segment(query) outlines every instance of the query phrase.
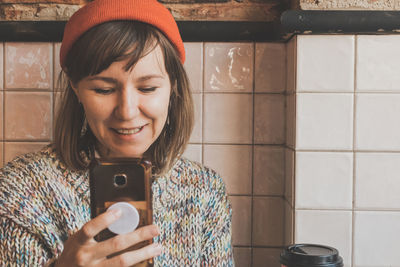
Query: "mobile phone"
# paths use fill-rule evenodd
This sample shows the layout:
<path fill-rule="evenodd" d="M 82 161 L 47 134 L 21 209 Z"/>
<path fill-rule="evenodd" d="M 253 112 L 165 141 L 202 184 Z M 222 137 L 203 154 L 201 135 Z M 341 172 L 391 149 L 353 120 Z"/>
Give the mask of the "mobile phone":
<path fill-rule="evenodd" d="M 90 195 L 91 217 L 92 219 L 106 211 L 113 206 L 122 204 L 126 206 L 133 206 L 132 210 L 136 210 L 135 212 L 138 216 L 135 229 L 147 225 L 152 224 L 152 203 L 151 186 L 152 182 L 151 163 L 147 160 L 136 158 L 112 158 L 108 159 L 96 158 L 91 163 L 89 174 L 90 186 Z M 105 229 L 95 236 L 95 240 L 100 242 L 120 234 L 109 226 L 109 228 Z M 147 240 L 128 249 L 129 250 L 138 249 L 151 243 L 153 241 Z M 132 221 L 130 216 L 126 217 L 124 211 L 120 219 L 125 216 L 124 220 L 130 224 Z"/>

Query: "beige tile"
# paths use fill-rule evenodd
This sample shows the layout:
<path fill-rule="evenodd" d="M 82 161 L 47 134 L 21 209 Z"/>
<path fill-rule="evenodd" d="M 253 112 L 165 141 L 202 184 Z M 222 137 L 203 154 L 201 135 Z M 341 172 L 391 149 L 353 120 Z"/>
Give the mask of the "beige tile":
<path fill-rule="evenodd" d="M 282 196 L 284 194 L 285 170 L 285 152 L 283 147 L 269 146 L 260 146 L 256 145 L 258 146 L 254 146 L 254 195 L 278 195 Z"/>
<path fill-rule="evenodd" d="M 255 62 L 255 92 L 260 92 L 283 93 L 286 88 L 286 47 L 285 43 L 256 43 Z"/>
<path fill-rule="evenodd" d="M 253 248 L 253 267 L 267 267 L 265 266 L 272 267 L 279 267 L 280 265 L 280 257 L 281 249 L 269 248 Z"/>
<path fill-rule="evenodd" d="M 285 113 L 286 121 L 286 145 L 289 147 L 294 149 L 296 144 L 295 145 L 296 129 L 296 96 L 295 94 L 291 94 L 286 96 L 286 115 Z"/>
<path fill-rule="evenodd" d="M 5 92 L 5 139 L 10 140 L 50 140 L 52 135 L 52 92 L 45 93 L 33 92 Z"/>
<path fill-rule="evenodd" d="M 292 149 L 286 149 L 285 152 L 285 194 L 284 192 L 285 198 L 291 206 L 294 206 L 294 193 L 295 173 L 295 151 Z"/>
<path fill-rule="evenodd" d="M 216 170 L 222 177 L 227 188 L 227 192 L 230 194 L 242 194 L 251 195 L 252 185 L 252 149 L 250 145 L 204 145 L 204 164 Z"/>
<path fill-rule="evenodd" d="M 354 266 L 399 266 L 400 259 L 399 246 L 400 220 L 400 212 L 378 211 L 379 212 L 369 211 L 360 211 L 355 212 L 354 233 Z"/>
<path fill-rule="evenodd" d="M 286 69 L 286 89 L 287 93 L 294 93 L 296 89 L 296 78 L 297 56 L 297 35 L 290 40 L 290 41 L 286 43 L 286 62 L 287 60 Z"/>
<path fill-rule="evenodd" d="M 0 168 L 3 167 L 4 163 L 3 148 L 3 142 L 0 142 Z"/>
<path fill-rule="evenodd" d="M 251 266 L 251 248 L 247 247 L 234 247 L 233 251 L 235 264 L 236 267 L 247 267 Z"/>
<path fill-rule="evenodd" d="M 253 231 L 252 235 L 253 239 L 253 246 L 283 246 L 284 228 L 284 202 L 283 198 L 277 197 L 253 197 Z"/>
<path fill-rule="evenodd" d="M 54 74 L 53 78 L 54 84 L 54 88 L 55 90 L 59 90 L 61 89 L 58 85 L 58 80 L 61 69 L 59 57 L 60 53 L 61 43 L 54 43 Z"/>
<path fill-rule="evenodd" d="M 294 209 L 286 200 L 284 205 L 285 207 L 285 220 L 284 239 L 284 245 L 286 246 L 294 243 L 293 239 L 294 233 Z"/>
<path fill-rule="evenodd" d="M 188 43 L 184 43 L 186 54 L 186 60 L 184 66 L 188 75 L 193 92 L 203 92 L 203 43 L 199 42 Z"/>
<path fill-rule="evenodd" d="M 2 43 L 0 43 L 0 90 L 4 89 L 3 88 L 4 80 L 4 68 L 3 63 L 4 65 L 3 54 L 3 48 L 4 44 Z"/>
<path fill-rule="evenodd" d="M 252 96 L 248 94 L 205 94 L 204 99 L 205 103 L 204 104 L 205 111 L 204 116 L 204 133 L 203 140 L 207 143 L 237 143 L 252 144 Z"/>
<path fill-rule="evenodd" d="M 202 107 L 202 103 L 203 99 L 202 94 L 197 93 L 193 93 L 192 96 L 194 104 L 194 116 L 195 122 L 193 130 L 191 135 L 190 142 L 193 143 L 201 143 L 202 141 L 202 123 L 203 125 L 202 118 L 202 113 L 203 108 Z"/>
<path fill-rule="evenodd" d="M 344 265 L 351 265 L 352 230 L 352 211 L 320 210 L 297 210 L 295 214 L 295 243 L 307 243 L 322 244 L 333 247 L 339 250 L 341 256 L 343 257 Z M 373 265 L 362 265 L 365 266 L 381 266 L 372 264 Z M 386 243 L 375 243 L 378 244 L 388 244 Z"/>
<path fill-rule="evenodd" d="M 204 88 L 205 91 L 220 92 L 253 92 L 253 79 L 254 45 L 250 43 L 205 43 L 205 58 L 204 67 L 205 65 L 204 73 L 205 77 Z"/>
<path fill-rule="evenodd" d="M 183 156 L 191 160 L 195 161 L 199 163 L 202 163 L 202 145 L 198 144 L 188 144 L 184 153 Z"/>
<path fill-rule="evenodd" d="M 5 43 L 5 67 L 6 71 L 5 84 L 6 89 L 34 88 L 35 89 L 52 89 L 53 63 L 53 58 L 52 53 L 53 45 L 50 43 L 24 43 Z"/>
<path fill-rule="evenodd" d="M 4 153 L 5 151 L 4 158 L 4 162 L 8 162 L 15 158 L 15 157 L 23 154 L 40 150 L 43 147 L 49 144 L 50 143 L 44 142 L 40 142 L 36 143 L 30 142 L 5 142 L 4 145 Z"/>
<path fill-rule="evenodd" d="M 255 95 L 254 112 L 254 119 L 255 123 L 254 128 L 254 137 L 255 143 L 260 144 L 285 144 L 285 95 L 259 94 Z"/>
<path fill-rule="evenodd" d="M 229 198 L 232 205 L 232 239 L 233 245 L 238 246 L 249 246 L 251 243 L 251 197 L 241 196 L 230 196 Z"/>
<path fill-rule="evenodd" d="M 3 92 L 0 92 L 0 140 L 3 140 L 3 120 L 4 122 L 3 109 L 4 105 L 3 98 Z"/>

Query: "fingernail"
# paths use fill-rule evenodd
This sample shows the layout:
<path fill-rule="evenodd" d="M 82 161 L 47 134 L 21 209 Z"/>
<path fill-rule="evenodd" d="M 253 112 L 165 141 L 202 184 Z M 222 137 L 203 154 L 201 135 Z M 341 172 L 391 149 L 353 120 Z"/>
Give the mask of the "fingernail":
<path fill-rule="evenodd" d="M 110 212 L 111 215 L 117 218 L 121 216 L 120 215 L 122 214 L 122 211 L 119 209 L 112 209 Z"/>
<path fill-rule="evenodd" d="M 158 243 L 153 243 L 153 250 L 156 255 L 157 253 L 157 255 L 162 253 L 162 249 L 163 249 L 162 245 Z"/>
<path fill-rule="evenodd" d="M 159 235 L 160 233 L 159 227 L 155 225 L 154 226 L 152 230 L 152 233 L 155 235 Z"/>

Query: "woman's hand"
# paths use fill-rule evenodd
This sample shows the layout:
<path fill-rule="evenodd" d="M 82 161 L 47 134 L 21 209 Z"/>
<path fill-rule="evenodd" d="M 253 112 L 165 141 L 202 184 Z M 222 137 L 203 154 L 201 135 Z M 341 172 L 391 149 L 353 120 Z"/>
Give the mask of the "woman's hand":
<path fill-rule="evenodd" d="M 55 264 L 56 267 L 72 267 L 83 266 L 87 267 L 130 266 L 154 257 L 160 254 L 162 250 L 161 245 L 155 243 L 134 251 L 129 251 L 111 258 L 107 258 L 107 256 L 121 251 L 143 241 L 151 239 L 159 234 L 159 228 L 155 225 L 151 225 L 142 227 L 130 233 L 116 236 L 107 240 L 100 242 L 94 241 L 95 236 L 119 218 L 121 212 L 118 210 L 113 210 L 102 214 L 88 222 L 76 233 L 69 238 L 65 243 L 63 252 Z"/>

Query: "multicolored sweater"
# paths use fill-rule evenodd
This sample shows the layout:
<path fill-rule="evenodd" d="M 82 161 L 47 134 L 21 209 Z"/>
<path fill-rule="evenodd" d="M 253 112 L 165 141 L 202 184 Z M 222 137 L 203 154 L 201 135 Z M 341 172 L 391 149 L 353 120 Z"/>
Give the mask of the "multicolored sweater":
<path fill-rule="evenodd" d="M 89 189 L 88 171 L 71 171 L 61 162 L 52 148 L 48 146 L 40 151 L 18 157 L 0 169 L 0 266 L 42 266 L 59 256 L 63 250 L 63 243 L 86 223 L 90 220 Z M 227 198 L 223 181 L 215 172 L 194 162 L 182 158 L 178 160 L 167 175 L 156 178 L 152 186 L 153 198 L 153 220 L 160 228 L 162 234 L 153 240 L 162 244 L 164 248 L 163 253 L 154 259 L 154 266 L 234 266 L 231 242 L 231 207 Z"/>

